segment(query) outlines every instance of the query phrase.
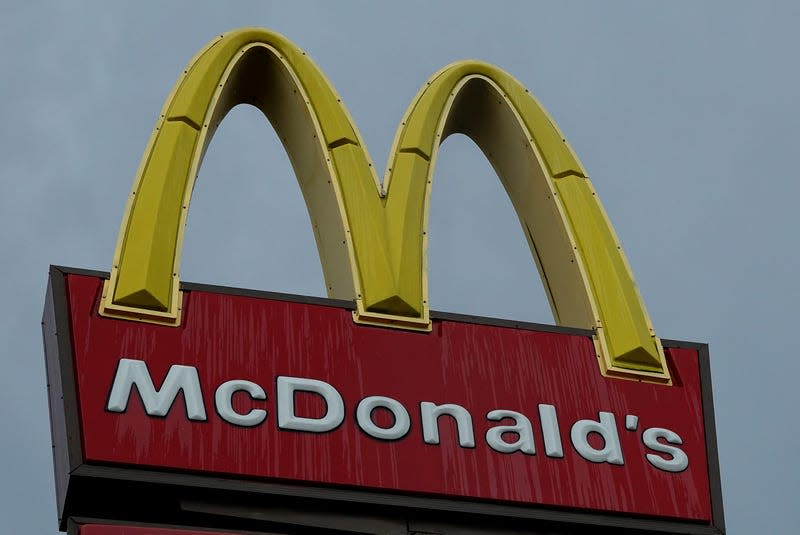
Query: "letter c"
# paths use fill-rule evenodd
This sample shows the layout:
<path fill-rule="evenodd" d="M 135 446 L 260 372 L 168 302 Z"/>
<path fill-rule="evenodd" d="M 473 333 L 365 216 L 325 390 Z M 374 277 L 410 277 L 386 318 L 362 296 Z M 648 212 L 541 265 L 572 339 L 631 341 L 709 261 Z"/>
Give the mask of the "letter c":
<path fill-rule="evenodd" d="M 252 427 L 260 424 L 267 418 L 267 411 L 262 409 L 252 409 L 247 414 L 242 414 L 235 411 L 232 406 L 232 399 L 234 394 L 239 391 L 247 392 L 251 399 L 258 400 L 267 400 L 266 394 L 262 387 L 252 382 L 244 380 L 231 380 L 224 383 L 218 387 L 215 393 L 215 401 L 216 409 L 221 418 L 227 422 L 238 426 L 247 427 Z"/>

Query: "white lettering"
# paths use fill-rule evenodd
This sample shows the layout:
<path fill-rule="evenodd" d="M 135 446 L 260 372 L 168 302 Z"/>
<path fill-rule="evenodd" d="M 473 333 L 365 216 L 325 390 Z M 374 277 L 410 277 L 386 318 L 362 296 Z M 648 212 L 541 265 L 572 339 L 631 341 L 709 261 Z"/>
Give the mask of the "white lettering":
<path fill-rule="evenodd" d="M 282 376 L 278 376 L 277 381 L 277 389 L 276 394 L 277 402 L 278 426 L 282 429 L 321 433 L 330 431 L 336 428 L 343 422 L 345 414 L 343 399 L 337 390 L 328 383 L 319 380 Z M 295 395 L 297 391 L 317 394 L 323 398 L 327 406 L 325 415 L 320 418 L 297 417 L 295 410 Z"/>
<path fill-rule="evenodd" d="M 423 437 L 426 444 L 440 444 L 439 435 L 438 418 L 443 415 L 447 415 L 453 417 L 457 425 L 459 440 L 459 445 L 462 447 L 471 448 L 475 447 L 474 435 L 473 431 L 471 415 L 467 410 L 460 406 L 455 404 L 447 404 L 439 405 L 429 402 L 420 402 Z"/>
<path fill-rule="evenodd" d="M 670 472 L 680 472 L 684 470 L 688 467 L 689 462 L 687 454 L 679 448 L 658 442 L 662 438 L 670 444 L 675 444 L 679 445 L 683 444 L 681 437 L 671 430 L 662 428 L 650 428 L 645 430 L 642 436 L 642 440 L 647 447 L 655 451 L 669 455 L 673 458 L 666 459 L 659 455 L 651 454 L 646 455 L 647 460 L 654 466 L 659 469 Z"/>
<path fill-rule="evenodd" d="M 361 400 L 357 407 L 356 414 L 357 423 L 364 432 L 373 437 L 384 440 L 397 440 L 402 438 L 408 433 L 411 424 L 409 414 L 403 405 L 397 401 L 391 398 L 379 396 L 371 396 Z M 372 419 L 372 412 L 378 408 L 383 408 L 391 412 L 395 421 L 392 426 L 388 428 L 383 428 L 376 425 Z"/>
<path fill-rule="evenodd" d="M 114 412 L 126 412 L 133 384 L 137 389 L 147 414 L 151 416 L 166 416 L 175 400 L 179 391 L 183 391 L 187 417 L 191 420 L 200 421 L 207 421 L 197 370 L 193 366 L 172 365 L 160 389 L 156 391 L 145 361 L 122 358 L 119 363 L 108 401 L 107 410 Z"/>
<path fill-rule="evenodd" d="M 232 380 L 224 383 L 218 387 L 215 393 L 215 398 L 216 410 L 222 419 L 232 424 L 245 427 L 252 427 L 261 424 L 267 416 L 267 411 L 262 409 L 253 409 L 245 414 L 237 413 L 232 406 L 232 400 L 235 393 L 241 391 L 246 392 L 253 400 L 267 400 L 266 394 L 262 387 L 252 382 L 245 380 Z"/>
<path fill-rule="evenodd" d="M 580 455 L 587 460 L 598 463 L 605 462 L 622 466 L 624 462 L 614 414 L 607 412 L 599 412 L 599 421 L 589 420 L 580 420 L 573 425 L 571 431 L 571 438 L 573 446 Z M 592 432 L 601 436 L 604 442 L 603 449 L 596 449 L 588 442 L 588 437 Z"/>
<path fill-rule="evenodd" d="M 538 407 L 544 442 L 546 457 L 563 458 L 564 456 L 560 431 L 555 406 L 548 404 L 539 404 Z"/>
<path fill-rule="evenodd" d="M 500 426 L 496 426 L 487 430 L 486 435 L 487 444 L 496 451 L 503 453 L 511 453 L 519 451 L 529 455 L 535 455 L 535 447 L 532 428 L 530 420 L 524 415 L 515 411 L 505 410 L 493 410 L 487 414 L 487 419 L 494 421 L 500 421 L 504 419 L 514 419 L 514 425 Z M 505 441 L 502 436 L 506 433 L 513 433 L 518 435 L 518 439 L 511 443 Z"/>
<path fill-rule="evenodd" d="M 157 417 L 166 417 L 182 392 L 187 419 L 206 422 L 207 418 L 198 371 L 194 366 L 172 365 L 157 390 L 146 361 L 121 357 L 114 377 L 106 408 L 109 412 L 126 413 L 135 386 L 146 415 Z M 343 423 L 346 416 L 344 400 L 338 390 L 328 382 L 300 377 L 277 376 L 274 412 L 280 430 L 325 433 L 334 430 Z M 625 465 L 615 413 L 600 411 L 597 419 L 583 419 L 575 422 L 570 428 L 570 438 L 574 451 L 589 462 Z M 220 419 L 230 424 L 245 427 L 254 427 L 265 423 L 269 413 L 265 403 L 269 399 L 263 387 L 249 380 L 235 379 L 220 384 L 215 390 L 214 404 Z M 367 396 L 356 404 L 355 423 L 367 436 L 386 441 L 398 441 L 408 436 L 412 423 L 408 410 L 401 402 L 386 396 Z M 494 409 L 486 413 L 486 420 L 492 422 L 485 432 L 485 442 L 492 450 L 505 454 L 520 452 L 526 455 L 537 455 L 533 422 L 525 414 L 507 409 Z M 424 401 L 419 403 L 421 428 L 424 443 L 434 445 L 440 444 L 440 417 L 447 416 L 452 419 L 458 438 L 458 446 L 465 448 L 475 448 L 474 428 L 471 413 L 462 406 L 450 403 L 438 404 Z M 644 429 L 641 437 L 647 462 L 658 470 L 675 473 L 685 471 L 689 466 L 688 454 L 680 447 L 684 440 L 672 430 L 658 427 Z M 561 430 L 555 405 L 541 403 L 537 405 L 545 456 L 553 458 L 565 457 Z M 632 432 L 637 431 L 641 419 L 633 414 L 625 414 L 619 425 Z M 313 401 L 324 401 L 325 407 L 322 415 L 305 405 L 310 393 Z M 238 392 L 244 392 L 252 403 L 234 408 L 234 399 Z M 384 410 L 390 413 L 392 421 L 380 418 L 376 411 Z"/>

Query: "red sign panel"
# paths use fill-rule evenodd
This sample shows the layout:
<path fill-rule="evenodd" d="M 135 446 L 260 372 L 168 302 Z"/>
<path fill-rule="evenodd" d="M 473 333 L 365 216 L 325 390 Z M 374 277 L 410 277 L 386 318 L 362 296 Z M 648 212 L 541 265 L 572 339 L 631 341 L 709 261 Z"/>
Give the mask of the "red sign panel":
<path fill-rule="evenodd" d="M 80 462 L 86 466 L 129 467 L 305 486 L 366 490 L 390 496 L 445 498 L 465 504 L 500 503 L 522 508 L 567 509 L 622 516 L 633 515 L 713 525 L 712 491 L 714 475 L 710 474 L 701 357 L 697 347 L 666 347 L 673 387 L 601 377 L 591 335 L 438 318 L 429 334 L 355 325 L 350 310 L 317 300 L 318 304 L 191 289 L 184 294 L 182 326 L 178 328 L 105 318 L 97 314 L 102 278 L 66 273 L 63 288 L 70 332 L 70 354 L 80 435 Z"/>

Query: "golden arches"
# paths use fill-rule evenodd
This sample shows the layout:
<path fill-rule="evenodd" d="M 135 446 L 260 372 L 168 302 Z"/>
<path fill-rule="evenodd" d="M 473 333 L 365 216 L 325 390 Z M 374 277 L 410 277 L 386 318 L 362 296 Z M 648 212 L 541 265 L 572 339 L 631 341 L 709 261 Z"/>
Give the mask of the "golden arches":
<path fill-rule="evenodd" d="M 427 291 L 427 212 L 432 176 L 439 144 L 449 133 L 463 132 L 477 142 L 494 166 L 518 214 L 559 324 L 595 329 L 601 367 L 606 373 L 669 382 L 669 376 L 660 343 L 653 331 L 622 251 L 582 166 L 551 119 L 528 91 L 508 74 L 491 65 L 473 61 L 454 63 L 433 76 L 414 99 L 398 129 L 382 189 L 357 129 L 330 83 L 302 50 L 278 34 L 260 29 L 240 29 L 215 39 L 192 60 L 170 95 L 143 158 L 122 224 L 110 278 L 104 290 L 101 314 L 172 324 L 180 323 L 179 267 L 183 233 L 193 185 L 204 152 L 218 123 L 235 104 L 250 103 L 262 110 L 278 132 L 293 164 L 313 225 L 329 296 L 357 301 L 356 321 L 420 330 L 429 330 Z"/>

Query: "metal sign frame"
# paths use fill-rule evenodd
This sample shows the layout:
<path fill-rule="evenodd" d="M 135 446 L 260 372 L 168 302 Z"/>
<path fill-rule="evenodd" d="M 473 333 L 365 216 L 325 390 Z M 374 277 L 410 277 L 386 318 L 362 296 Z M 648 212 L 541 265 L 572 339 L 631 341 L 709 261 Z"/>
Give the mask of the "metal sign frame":
<path fill-rule="evenodd" d="M 572 533 L 584 528 L 602 526 L 627 529 L 634 533 L 724 534 L 724 526 L 708 350 L 705 344 L 667 340 L 665 347 L 686 347 L 698 350 L 713 521 L 711 525 L 610 514 L 469 500 L 413 496 L 376 491 L 257 481 L 138 468 L 86 464 L 83 459 L 65 277 L 70 274 L 107 278 L 107 273 L 53 266 L 51 270 L 43 323 L 54 448 L 54 461 L 60 526 L 64 529 L 70 516 L 122 518 L 144 522 L 174 522 L 182 517 L 187 523 L 214 527 L 204 522 L 210 509 L 229 519 L 241 516 L 235 523 L 262 530 L 280 517 L 277 511 L 301 511 L 310 519 L 326 518 L 335 512 L 343 518 L 412 519 L 422 522 L 436 521 L 457 533 L 467 525 L 493 531 L 500 525 L 530 533 L 540 529 L 554 529 Z M 352 302 L 187 283 L 182 283 L 182 291 L 206 291 L 354 309 Z M 433 318 L 472 323 L 591 336 L 590 331 L 504 320 L 431 312 Z"/>

